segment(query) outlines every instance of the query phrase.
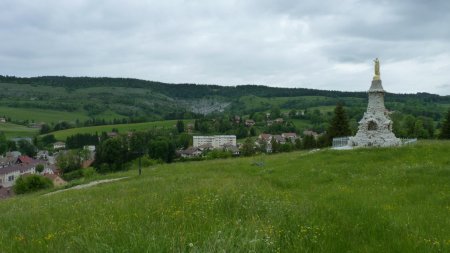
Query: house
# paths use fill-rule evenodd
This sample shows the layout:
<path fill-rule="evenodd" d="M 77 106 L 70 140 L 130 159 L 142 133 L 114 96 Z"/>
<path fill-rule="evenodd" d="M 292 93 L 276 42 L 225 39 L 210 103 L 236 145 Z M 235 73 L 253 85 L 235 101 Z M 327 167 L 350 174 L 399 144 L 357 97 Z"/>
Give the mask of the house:
<path fill-rule="evenodd" d="M 44 170 L 39 174 L 58 174 L 57 171 L 56 167 L 49 164 L 44 164 Z"/>
<path fill-rule="evenodd" d="M 35 168 L 34 166 L 19 164 L 3 168 L 0 169 L 0 186 L 3 187 L 12 187 L 17 179 L 18 178 L 22 175 L 27 174 L 35 174 Z"/>
<path fill-rule="evenodd" d="M 273 121 L 278 124 L 282 124 L 284 121 L 284 119 L 282 118 L 278 118 Z"/>
<path fill-rule="evenodd" d="M 273 152 L 272 151 L 272 146 L 270 141 L 266 141 L 262 139 L 257 139 L 259 140 L 255 141 L 255 146 L 259 148 L 260 150 L 264 150 L 264 152 L 269 153 Z"/>
<path fill-rule="evenodd" d="M 37 160 L 35 160 L 32 158 L 28 156 L 24 155 L 23 156 L 19 156 L 16 161 L 15 164 L 35 164 Z"/>
<path fill-rule="evenodd" d="M 56 150 L 57 149 L 65 149 L 66 147 L 65 143 L 63 142 L 56 142 L 53 144 L 53 148 Z"/>
<path fill-rule="evenodd" d="M 240 123 L 241 117 L 237 115 L 235 115 L 234 118 L 234 122 L 238 124 Z"/>
<path fill-rule="evenodd" d="M 234 145 L 230 144 L 224 144 L 223 146 L 223 150 L 228 151 L 232 153 L 232 155 L 237 156 L 241 155 L 240 154 L 240 151 L 238 147 Z"/>
<path fill-rule="evenodd" d="M 39 150 L 36 155 L 35 158 L 41 160 L 48 160 L 49 155 L 50 156 L 48 152 L 49 151 L 43 150 Z"/>
<path fill-rule="evenodd" d="M 96 150 L 96 146 L 94 145 L 86 145 L 82 148 L 85 150 L 87 150 L 91 152 L 95 152 Z"/>
<path fill-rule="evenodd" d="M 267 126 L 269 126 L 273 125 L 273 121 L 271 120 L 267 120 L 266 122 Z"/>
<path fill-rule="evenodd" d="M 282 133 L 281 136 L 286 139 L 288 139 L 292 142 L 294 142 L 297 138 L 297 134 L 295 133 Z"/>
<path fill-rule="evenodd" d="M 247 119 L 246 121 L 245 119 L 245 126 L 250 127 L 251 127 L 255 125 L 255 121 L 251 119 Z"/>
<path fill-rule="evenodd" d="M 41 164 L 45 167 L 41 174 L 55 174 L 56 169 L 57 168 L 41 160 L 36 160 L 31 158 L 27 156 L 20 156 L 14 164 L 4 167 L 0 168 L 0 187 L 9 187 L 13 186 L 15 182 L 21 175 L 30 174 L 36 174 L 36 165 Z"/>
<path fill-rule="evenodd" d="M 17 158 L 22 155 L 21 152 L 17 151 L 10 151 L 12 152 L 7 152 L 6 155 L 6 157 L 10 156 L 16 158 Z"/>
<path fill-rule="evenodd" d="M 193 136 L 193 147 L 198 147 L 205 144 L 209 144 L 214 148 L 219 148 L 225 144 L 230 143 L 228 144 L 232 144 L 236 146 L 236 136 L 234 135 L 216 135 L 214 136 Z"/>
<path fill-rule="evenodd" d="M 258 138 L 263 141 L 270 142 L 272 139 L 272 135 L 270 134 L 266 134 L 262 133 L 264 134 L 260 134 Z"/>
<path fill-rule="evenodd" d="M 179 155 L 184 158 L 190 158 L 197 157 L 202 155 L 202 151 L 199 148 L 195 147 L 190 147 L 185 150 L 183 150 L 179 151 Z"/>
<path fill-rule="evenodd" d="M 203 144 L 197 147 L 202 151 L 205 151 L 214 149 L 215 148 L 211 145 L 213 144 L 208 143 L 204 143 L 206 144 Z"/>
<path fill-rule="evenodd" d="M 17 144 L 15 145 L 18 145 L 20 141 L 25 141 L 31 143 L 32 143 L 32 138 L 26 137 L 18 137 L 16 138 L 12 138 L 11 141 L 13 141 Z"/>
<path fill-rule="evenodd" d="M 109 138 L 113 138 L 118 136 L 118 133 L 116 132 L 108 132 L 107 135 Z"/>
<path fill-rule="evenodd" d="M 31 128 L 41 129 L 44 124 L 45 124 L 44 122 L 40 122 L 38 123 L 31 123 L 27 126 Z"/>
<path fill-rule="evenodd" d="M 309 130 L 305 130 L 304 132 L 303 130 L 303 135 L 306 136 L 313 136 L 315 140 L 316 139 L 317 139 L 319 135 L 319 134 L 313 131 Z"/>
<path fill-rule="evenodd" d="M 273 140 L 276 140 L 274 141 L 280 144 L 284 144 L 286 143 L 286 139 L 280 135 L 273 135 Z"/>
<path fill-rule="evenodd" d="M 7 157 L 1 157 L 0 160 L 0 169 L 6 167 L 14 165 L 17 160 L 17 157 L 9 156 L 5 156 Z"/>
<path fill-rule="evenodd" d="M 6 121 L 7 123 L 6 118 L 2 118 L 4 117 L 0 118 L 0 123 L 6 123 Z"/>

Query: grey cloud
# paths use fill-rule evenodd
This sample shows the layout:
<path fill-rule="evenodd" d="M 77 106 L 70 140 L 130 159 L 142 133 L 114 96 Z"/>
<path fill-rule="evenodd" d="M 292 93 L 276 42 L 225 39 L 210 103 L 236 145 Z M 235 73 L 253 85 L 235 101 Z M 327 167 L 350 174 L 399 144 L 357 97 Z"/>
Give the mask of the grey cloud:
<path fill-rule="evenodd" d="M 392 81 L 392 87 L 385 87 L 391 91 L 405 91 L 407 82 L 411 92 L 424 91 L 450 94 L 449 90 L 438 86 L 449 81 L 450 71 L 448 52 L 450 52 L 450 30 L 445 28 L 449 22 L 449 1 L 364 1 L 350 0 L 338 1 L 250 0 L 246 1 L 230 0 L 207 1 L 197 0 L 137 1 L 94 1 L 82 0 L 66 1 L 46 0 L 40 1 L 6 0 L 0 2 L 0 74 L 27 76 L 41 75 L 100 76 L 123 76 L 179 83 L 183 82 L 212 83 L 231 85 L 250 83 L 296 87 L 306 87 L 327 89 L 364 90 L 372 74 L 371 66 L 373 57 L 382 58 L 382 69 Z M 426 85 L 415 79 L 404 77 L 407 68 L 423 69 L 422 75 L 430 81 Z"/>

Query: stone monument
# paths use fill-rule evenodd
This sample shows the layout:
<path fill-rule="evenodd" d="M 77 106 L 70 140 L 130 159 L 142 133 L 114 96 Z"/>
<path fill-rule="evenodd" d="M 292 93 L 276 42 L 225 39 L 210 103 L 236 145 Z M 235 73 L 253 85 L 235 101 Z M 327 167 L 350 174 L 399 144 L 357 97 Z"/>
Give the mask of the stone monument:
<path fill-rule="evenodd" d="M 384 105 L 384 91 L 380 77 L 380 63 L 378 58 L 374 60 L 375 66 L 375 74 L 373 78 L 371 86 L 368 92 L 368 103 L 367 112 L 365 112 L 363 117 L 359 122 L 359 126 L 357 134 L 349 139 L 348 145 L 354 147 L 384 147 L 401 145 L 401 141 L 396 137 L 392 131 L 393 122 L 390 119 Z"/>

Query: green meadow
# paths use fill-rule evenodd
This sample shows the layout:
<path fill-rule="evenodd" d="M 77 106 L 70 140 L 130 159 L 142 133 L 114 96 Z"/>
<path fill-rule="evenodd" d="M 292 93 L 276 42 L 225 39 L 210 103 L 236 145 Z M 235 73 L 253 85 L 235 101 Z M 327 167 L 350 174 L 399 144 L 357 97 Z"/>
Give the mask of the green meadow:
<path fill-rule="evenodd" d="M 73 190 L 45 196 L 40 193 L 0 201 L 0 252 L 450 252 L 450 142 L 429 141 L 399 148 L 363 149 L 348 151 L 324 150 L 313 152 L 298 152 L 231 159 L 158 165 L 143 169 L 143 176 L 137 176 L 137 170 L 108 175 L 108 177 L 129 177 L 123 180 L 80 190 Z"/>
<path fill-rule="evenodd" d="M 77 111 L 73 112 L 53 110 L 48 109 L 26 108 L 18 108 L 12 107 L 0 106 L 0 115 L 3 116 L 4 115 L 13 119 L 23 121 L 27 120 L 31 122 L 36 122 L 57 123 L 62 121 L 75 122 L 78 118 L 78 120 L 83 121 L 90 119 L 86 112 L 82 111 Z M 119 119 L 124 117 L 109 111 L 103 113 L 95 116 L 98 118 L 107 120 L 111 120 L 115 118 Z"/>
<path fill-rule="evenodd" d="M 52 132 L 51 134 L 53 134 L 57 140 L 65 140 L 69 136 L 77 134 L 93 134 L 97 133 L 100 134 L 103 132 L 110 132 L 114 129 L 118 129 L 119 133 L 123 132 L 132 131 L 144 131 L 153 128 L 172 128 L 176 126 L 177 120 L 167 120 L 163 121 L 159 121 L 140 123 L 124 124 L 108 125 L 96 126 L 88 127 L 74 128 Z M 192 121 L 184 120 L 186 125 Z"/>
<path fill-rule="evenodd" d="M 0 123 L 0 132 L 3 132 L 7 138 L 22 137 L 31 137 L 37 134 L 38 130 L 38 129 L 26 127 L 26 126 L 19 125 L 10 123 Z"/>

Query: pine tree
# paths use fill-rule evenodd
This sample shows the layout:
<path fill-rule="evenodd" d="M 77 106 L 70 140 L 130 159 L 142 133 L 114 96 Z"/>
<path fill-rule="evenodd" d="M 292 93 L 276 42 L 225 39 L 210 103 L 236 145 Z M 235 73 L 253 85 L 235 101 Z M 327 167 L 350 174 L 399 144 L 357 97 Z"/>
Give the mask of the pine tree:
<path fill-rule="evenodd" d="M 302 143 L 303 149 L 312 149 L 316 147 L 316 141 L 314 137 L 315 136 L 309 135 L 305 135 L 307 136 L 304 136 Z"/>
<path fill-rule="evenodd" d="M 447 116 L 445 120 L 442 125 L 441 130 L 440 136 L 438 136 L 442 139 L 450 139 L 450 109 L 447 114 Z"/>
<path fill-rule="evenodd" d="M 255 152 L 255 148 L 254 143 L 251 138 L 247 138 L 244 143 L 242 147 L 242 154 L 245 156 L 250 156 L 254 154 Z"/>
<path fill-rule="evenodd" d="M 252 127 L 250 130 L 250 136 L 256 136 L 256 130 Z"/>
<path fill-rule="evenodd" d="M 176 126 L 178 133 L 180 133 L 184 132 L 184 122 L 182 120 L 178 120 L 176 124 Z"/>
<path fill-rule="evenodd" d="M 341 103 L 338 103 L 334 111 L 334 115 L 332 119 L 331 124 L 327 132 L 329 140 L 329 144 L 331 144 L 332 139 L 336 137 L 343 137 L 351 135 L 351 132 L 347 115 Z"/>

